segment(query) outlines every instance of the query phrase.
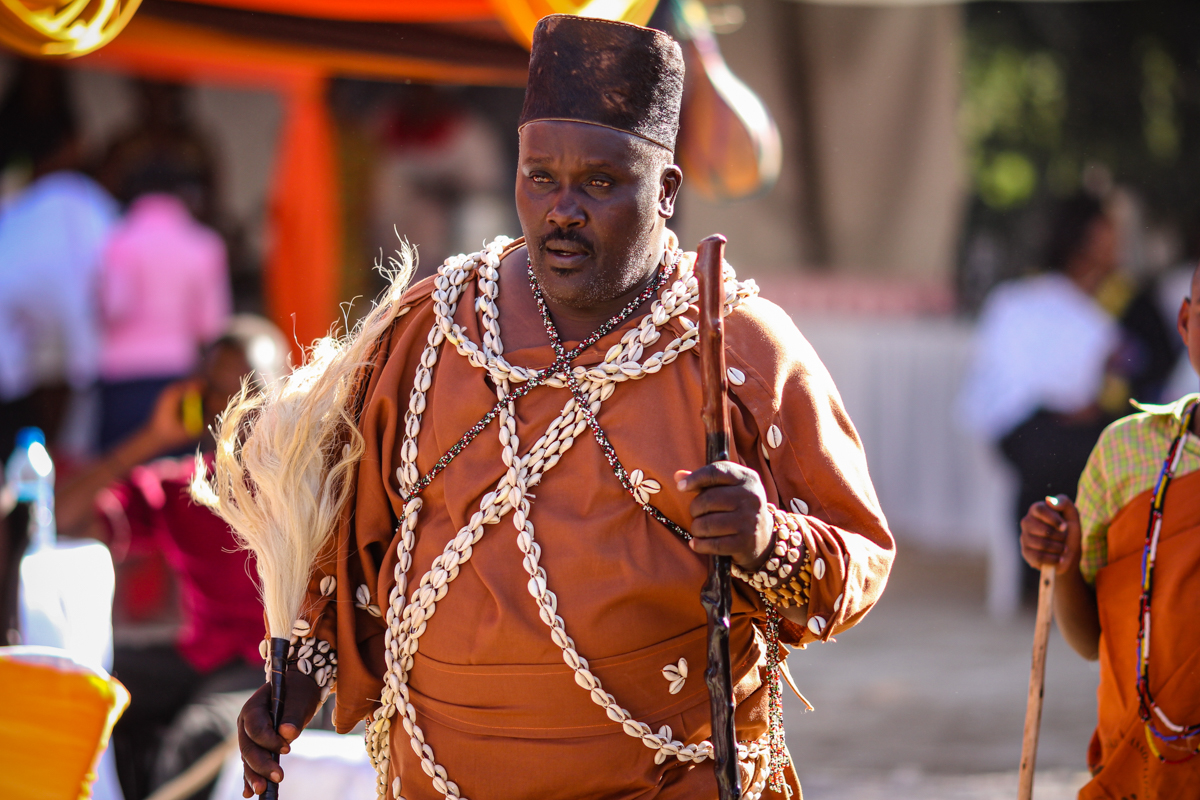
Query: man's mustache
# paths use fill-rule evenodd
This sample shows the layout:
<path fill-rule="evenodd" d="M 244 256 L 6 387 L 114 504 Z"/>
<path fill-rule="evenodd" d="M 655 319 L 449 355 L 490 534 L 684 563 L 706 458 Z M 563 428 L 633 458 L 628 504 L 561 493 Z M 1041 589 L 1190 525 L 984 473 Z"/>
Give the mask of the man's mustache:
<path fill-rule="evenodd" d="M 540 239 L 539 246 L 540 251 L 545 252 L 549 242 L 553 241 L 564 242 L 571 242 L 580 245 L 588 255 L 594 254 L 594 248 L 589 240 L 578 231 L 574 229 L 566 229 L 556 228 Z"/>

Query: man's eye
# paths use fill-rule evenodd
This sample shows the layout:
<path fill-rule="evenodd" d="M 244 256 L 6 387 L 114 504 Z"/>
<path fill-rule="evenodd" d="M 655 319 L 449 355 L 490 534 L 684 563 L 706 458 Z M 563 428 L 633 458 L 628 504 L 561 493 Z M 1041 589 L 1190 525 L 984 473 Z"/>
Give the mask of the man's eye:
<path fill-rule="evenodd" d="M 540 174 L 534 174 L 530 176 L 530 180 L 536 183 L 547 183 L 551 182 L 550 178 L 544 175 Z"/>
<path fill-rule="evenodd" d="M 604 179 L 597 178 L 591 180 L 588 185 L 599 188 L 609 188 L 612 186 L 612 182 Z"/>

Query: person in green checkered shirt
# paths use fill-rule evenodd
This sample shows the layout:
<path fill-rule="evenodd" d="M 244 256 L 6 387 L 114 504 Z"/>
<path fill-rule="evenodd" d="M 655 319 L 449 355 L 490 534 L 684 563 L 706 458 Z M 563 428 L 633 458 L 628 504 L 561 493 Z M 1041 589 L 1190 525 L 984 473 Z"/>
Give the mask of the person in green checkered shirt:
<path fill-rule="evenodd" d="M 1200 640 L 1200 413 L 1194 412 L 1200 395 L 1191 394 L 1165 406 L 1138 405 L 1140 412 L 1112 423 L 1100 437 L 1081 476 L 1075 503 L 1063 494 L 1032 505 L 1021 523 L 1021 553 L 1031 566 L 1055 565 L 1058 573 L 1054 602 L 1055 617 L 1065 639 L 1083 658 L 1100 661 L 1098 724 L 1087 753 L 1094 779 L 1080 791 L 1079 799 L 1131 797 L 1142 799 L 1200 797 Z M 1177 325 L 1193 366 L 1200 374 L 1200 267 L 1193 276 L 1191 296 L 1182 301 Z"/>

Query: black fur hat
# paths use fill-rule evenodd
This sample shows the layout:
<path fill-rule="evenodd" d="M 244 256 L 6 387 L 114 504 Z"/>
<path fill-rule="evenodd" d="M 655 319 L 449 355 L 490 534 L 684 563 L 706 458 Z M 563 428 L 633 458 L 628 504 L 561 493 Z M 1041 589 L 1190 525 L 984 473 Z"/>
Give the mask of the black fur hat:
<path fill-rule="evenodd" d="M 677 137 L 684 78 L 684 63 L 679 45 L 665 32 L 620 22 L 557 14 L 541 19 L 534 30 L 528 81 L 520 125 L 539 120 L 561 120 L 591 123 L 633 134 L 673 151 Z"/>

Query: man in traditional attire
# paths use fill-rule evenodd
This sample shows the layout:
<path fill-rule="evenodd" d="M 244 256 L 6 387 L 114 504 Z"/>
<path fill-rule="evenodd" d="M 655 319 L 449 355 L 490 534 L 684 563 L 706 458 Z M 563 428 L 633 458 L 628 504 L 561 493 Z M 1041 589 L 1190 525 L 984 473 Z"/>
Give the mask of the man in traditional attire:
<path fill-rule="evenodd" d="M 1199 394 L 1190 394 L 1166 406 L 1139 405 L 1141 412 L 1117 421 L 1103 432 L 1082 473 L 1076 504 L 1063 495 L 1033 504 L 1022 522 L 1022 552 L 1030 566 L 1057 565 L 1059 573 L 1054 612 L 1065 638 L 1082 657 L 1099 661 L 1098 722 L 1087 753 L 1093 779 L 1079 793 L 1081 800 L 1134 797 L 1144 800 L 1195 797 L 1200 780 L 1200 634 L 1200 438 Z M 1177 324 L 1194 368 L 1200 373 L 1200 269 L 1196 269 L 1189 297 L 1182 302 Z"/>
<path fill-rule="evenodd" d="M 286 748 L 336 681 L 335 725 L 344 732 L 365 718 L 381 796 L 400 798 L 715 798 L 709 698 L 704 684 L 706 617 L 699 600 L 710 553 L 730 555 L 735 565 L 731 652 L 743 796 L 799 797 L 799 787 L 782 739 L 780 680 L 783 646 L 825 641 L 859 621 L 883 591 L 895 548 L 870 481 L 861 445 L 828 373 L 786 314 L 725 268 L 726 341 L 734 460 L 705 467 L 696 319 L 694 261 L 666 228 L 682 177 L 673 160 L 683 82 L 681 50 L 666 34 L 634 25 L 551 15 L 536 26 L 523 116 L 516 199 L 524 240 L 498 239 L 476 255 L 455 257 L 400 298 L 352 399 L 365 445 L 345 519 L 311 577 L 310 593 L 294 629 L 296 662 L 289 673 L 284 724 L 272 730 L 264 689 L 242 709 L 241 732 L 247 798 L 283 773 L 268 755 Z"/>

